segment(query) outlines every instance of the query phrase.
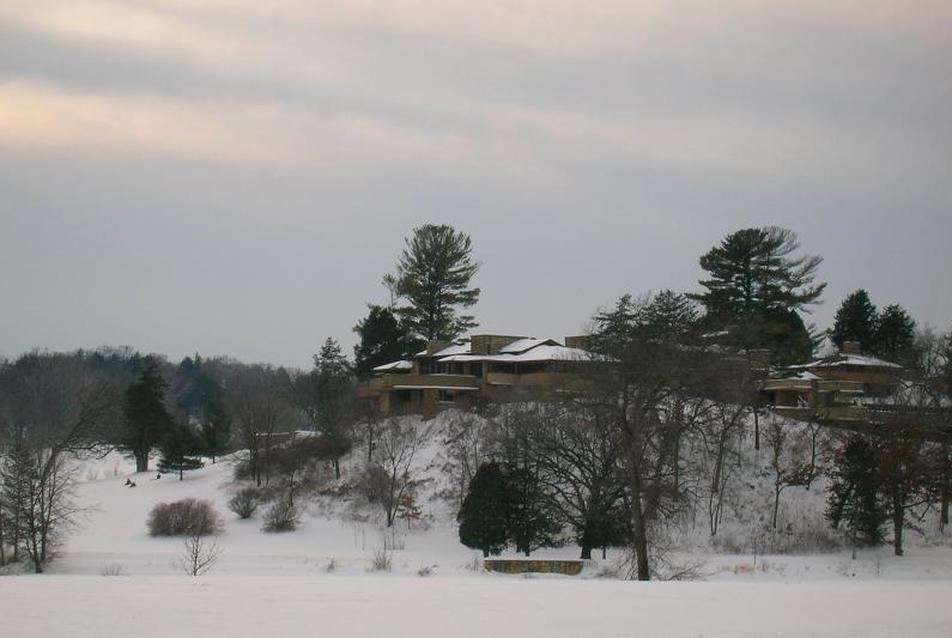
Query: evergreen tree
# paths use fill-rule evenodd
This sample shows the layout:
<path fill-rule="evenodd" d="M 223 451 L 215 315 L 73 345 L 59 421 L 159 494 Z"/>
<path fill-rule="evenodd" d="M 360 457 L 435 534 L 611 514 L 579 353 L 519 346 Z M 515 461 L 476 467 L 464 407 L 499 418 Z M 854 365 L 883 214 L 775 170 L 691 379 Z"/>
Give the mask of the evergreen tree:
<path fill-rule="evenodd" d="M 173 428 L 173 420 L 165 404 L 165 393 L 167 385 L 160 372 L 155 360 L 150 359 L 140 377 L 129 385 L 125 393 L 123 409 L 124 415 L 124 428 L 117 443 L 135 457 L 137 472 L 148 471 L 149 455 L 153 448 L 160 443 Z"/>
<path fill-rule="evenodd" d="M 686 295 L 668 290 L 662 290 L 650 298 L 639 311 L 639 322 L 643 327 L 649 338 L 680 344 L 684 344 L 692 340 L 697 334 L 699 323 L 699 315 L 696 304 Z"/>
<path fill-rule="evenodd" d="M 160 473 L 177 473 L 182 481 L 184 472 L 200 468 L 204 465 L 199 457 L 203 446 L 200 438 L 196 435 L 188 424 L 183 423 L 173 428 L 164 439 L 161 445 L 161 455 L 158 465 Z"/>
<path fill-rule="evenodd" d="M 214 464 L 216 458 L 227 451 L 231 435 L 231 421 L 225 408 L 222 387 L 207 368 L 199 355 L 195 355 L 194 359 L 187 356 L 179 365 L 177 375 L 180 380 L 180 389 L 177 394 L 175 404 L 186 421 L 198 425 L 204 453 L 211 457 Z"/>
<path fill-rule="evenodd" d="M 772 348 L 775 352 L 775 358 L 783 363 L 806 359 L 812 354 L 814 340 L 798 313 L 818 301 L 827 284 L 813 284 L 822 258 L 817 256 L 794 256 L 800 245 L 795 233 L 789 230 L 775 227 L 743 229 L 730 234 L 722 242 L 700 258 L 700 264 L 710 277 L 699 282 L 707 291 L 690 296 L 705 305 L 707 322 L 716 329 L 736 324 L 740 330 L 740 345 L 747 348 Z"/>
<path fill-rule="evenodd" d="M 834 326 L 830 334 L 831 341 L 841 349 L 845 341 L 854 341 L 859 343 L 863 352 L 872 352 L 875 346 L 877 327 L 877 310 L 870 300 L 867 291 L 860 289 L 847 296 L 842 303 L 835 316 Z"/>
<path fill-rule="evenodd" d="M 862 545 L 880 545 L 883 541 L 882 527 L 886 520 L 885 509 L 880 499 L 879 459 L 875 448 L 868 443 L 865 438 L 857 435 L 849 439 L 836 453 L 828 501 L 827 516 L 834 528 L 844 525 L 853 532 L 858 543 Z"/>
<path fill-rule="evenodd" d="M 901 306 L 894 304 L 885 307 L 879 316 L 875 337 L 875 345 L 873 351 L 877 356 L 890 361 L 906 363 L 910 363 L 913 358 L 913 348 L 916 323 Z"/>
<path fill-rule="evenodd" d="M 459 523 L 459 537 L 462 544 L 470 548 L 482 550 L 484 557 L 501 553 L 507 545 L 509 512 L 511 497 L 509 490 L 509 484 L 500 467 L 494 460 L 480 466 L 470 483 L 457 519 Z"/>
<path fill-rule="evenodd" d="M 353 329 L 359 336 L 359 342 L 354 348 L 354 371 L 358 378 L 365 379 L 371 376 L 374 367 L 395 361 L 409 358 L 426 345 L 422 341 L 411 338 L 409 331 L 404 322 L 399 321 L 391 309 L 375 305 L 370 305 L 367 317 L 359 321 Z"/>
<path fill-rule="evenodd" d="M 22 444 L 16 443 L 7 452 L 0 465 L 0 515 L 3 519 L 3 535 L 0 539 L 0 551 L 4 551 L 7 544 L 12 548 L 12 560 L 15 562 L 19 560 L 28 526 L 27 521 L 34 506 L 30 497 L 38 477 L 36 464 L 32 455 Z M 3 553 L 0 566 L 6 563 L 6 557 Z"/>
<path fill-rule="evenodd" d="M 397 293 L 408 303 L 396 311 L 413 333 L 426 340 L 453 340 L 465 331 L 478 325 L 472 315 L 457 315 L 457 307 L 468 308 L 476 303 L 480 293 L 479 288 L 469 288 L 470 281 L 481 265 L 471 258 L 471 240 L 469 236 L 447 225 L 428 224 L 414 229 L 398 261 L 396 275 Z"/>
<path fill-rule="evenodd" d="M 328 338 L 314 359 L 314 367 L 311 372 L 298 378 L 295 383 L 295 393 L 298 404 L 312 422 L 314 429 L 322 435 L 331 450 L 336 479 L 341 477 L 339 458 L 352 448 L 351 431 L 357 409 L 355 397 L 354 378 L 350 364 L 343 355 L 340 345 L 333 338 Z"/>
<path fill-rule="evenodd" d="M 510 537 L 517 550 L 528 556 L 535 550 L 542 547 L 552 547 L 557 545 L 557 536 L 561 531 L 561 527 L 550 507 L 551 500 L 547 496 L 537 474 L 533 469 L 525 467 L 510 468 L 506 476 L 509 485 L 510 501 L 508 526 Z"/>
<path fill-rule="evenodd" d="M 209 401 L 205 408 L 204 415 L 201 425 L 201 439 L 204 453 L 212 458 L 212 463 L 216 463 L 216 458 L 228 452 L 231 435 L 231 421 L 225 408 L 222 396 L 217 396 Z"/>

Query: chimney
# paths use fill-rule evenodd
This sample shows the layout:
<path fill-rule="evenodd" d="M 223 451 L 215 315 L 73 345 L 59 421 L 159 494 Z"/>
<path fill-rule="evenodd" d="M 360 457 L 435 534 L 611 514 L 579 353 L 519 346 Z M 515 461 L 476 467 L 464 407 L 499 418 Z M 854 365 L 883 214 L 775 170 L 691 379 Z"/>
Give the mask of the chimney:
<path fill-rule="evenodd" d="M 565 336 L 564 341 L 565 347 L 585 350 L 589 350 L 589 339 L 588 335 L 574 335 L 570 336 Z"/>
<path fill-rule="evenodd" d="M 850 355 L 862 355 L 860 344 L 858 341 L 844 341 L 840 350 L 841 354 Z"/>

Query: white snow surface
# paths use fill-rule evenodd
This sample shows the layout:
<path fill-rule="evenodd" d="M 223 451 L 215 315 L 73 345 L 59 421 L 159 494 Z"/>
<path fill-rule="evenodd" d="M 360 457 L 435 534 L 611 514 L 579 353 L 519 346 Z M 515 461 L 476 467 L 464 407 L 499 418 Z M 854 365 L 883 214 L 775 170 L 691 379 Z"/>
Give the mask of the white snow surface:
<path fill-rule="evenodd" d="M 545 339 L 541 339 L 533 337 L 527 337 L 515 341 L 507 345 L 502 347 L 499 351 L 504 354 L 510 353 L 517 354 L 541 345 L 562 345 L 550 338 Z"/>
<path fill-rule="evenodd" d="M 491 576 L 475 579 L 425 579 L 402 576 L 382 578 L 328 575 L 269 577 L 100 577 L 92 576 L 3 579 L 0 584 L 5 636 L 130 636 L 138 638 L 167 638 L 176 635 L 206 638 L 328 636 L 339 638 L 362 636 L 485 638 L 499 636 L 623 636 L 748 637 L 861 636 L 865 638 L 908 636 L 952 636 L 952 620 L 948 612 L 949 588 L 931 583 L 845 582 L 793 586 L 782 583 L 641 583 L 610 581 L 541 580 Z"/>
<path fill-rule="evenodd" d="M 399 360 L 374 367 L 372 371 L 379 372 L 394 370 L 412 370 L 413 364 L 411 361 Z"/>
<path fill-rule="evenodd" d="M 376 511 L 323 497 L 311 503 L 300 530 L 279 535 L 261 532 L 261 511 L 249 521 L 238 520 L 225 506 L 234 490 L 231 461 L 225 459 L 191 473 L 181 482 L 169 474 L 156 481 L 154 473 L 135 474 L 132 462 L 118 455 L 81 463 L 77 498 L 91 510 L 45 575 L 13 574 L 0 578 L 0 636 L 237 636 L 548 636 L 952 636 L 952 550 L 946 542 L 916 542 L 911 533 L 905 558 L 893 557 L 888 547 L 863 551 L 852 561 L 848 550 L 814 555 L 772 555 L 714 553 L 702 525 L 687 544 L 697 549 L 684 560 L 701 560 L 700 581 L 636 583 L 617 579 L 620 551 L 589 562 L 580 577 L 494 575 L 475 568 L 480 555 L 458 543 L 454 505 L 435 495 L 447 484 L 440 468 L 444 459 L 439 430 L 453 414 L 446 413 L 428 425 L 438 431 L 420 457 L 420 470 L 433 479 L 418 497 L 427 520 L 385 531 Z M 225 532 L 216 539 L 222 553 L 209 575 L 186 577 L 175 563 L 183 549 L 181 539 L 149 537 L 144 523 L 153 505 L 187 497 L 211 500 L 226 520 Z M 821 512 L 825 495 L 818 485 L 811 492 L 794 487 L 785 492 L 780 521 L 796 524 Z M 386 539 L 396 549 L 390 573 L 371 572 L 371 561 Z M 760 516 L 763 485 L 757 484 L 735 516 Z M 577 546 L 534 552 L 533 558 L 578 558 Z M 357 449 L 344 464 L 345 479 L 361 466 L 364 453 Z M 726 522 L 721 537 L 740 533 Z M 136 481 L 136 488 L 124 487 L 127 476 Z M 763 472 L 754 464 L 749 476 Z M 430 577 L 417 575 L 427 567 Z"/>
<path fill-rule="evenodd" d="M 589 361 L 593 359 L 593 355 L 589 351 L 557 345 L 544 344 L 535 346 L 518 354 L 476 355 L 465 354 L 441 357 L 439 361 L 450 362 L 468 362 L 485 361 L 507 363 L 547 362 L 554 361 Z"/>
<path fill-rule="evenodd" d="M 838 353 L 825 358 L 819 359 L 807 364 L 788 366 L 788 369 L 809 369 L 845 366 L 903 369 L 901 365 L 875 357 L 867 355 L 846 354 Z"/>

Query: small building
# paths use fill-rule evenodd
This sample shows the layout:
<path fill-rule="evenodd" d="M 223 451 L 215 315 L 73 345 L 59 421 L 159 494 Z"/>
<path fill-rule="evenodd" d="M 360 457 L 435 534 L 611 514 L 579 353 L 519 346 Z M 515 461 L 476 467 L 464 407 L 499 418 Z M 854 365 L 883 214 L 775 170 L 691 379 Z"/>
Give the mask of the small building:
<path fill-rule="evenodd" d="M 584 347 L 586 337 L 566 337 L 564 344 L 555 340 L 513 335 L 495 335 L 483 334 L 452 342 L 432 341 L 411 360 L 393 362 L 373 368 L 374 377 L 358 388 L 358 396 L 374 400 L 377 413 L 382 416 L 393 414 L 419 414 L 430 418 L 443 408 L 471 406 L 479 402 L 501 402 L 531 398 L 544 398 L 548 395 L 574 390 L 584 383 L 580 371 L 595 358 Z"/>
<path fill-rule="evenodd" d="M 857 342 L 845 342 L 840 352 L 804 365 L 789 366 L 774 377 L 763 381 L 760 390 L 766 400 L 778 413 L 805 421 L 813 420 L 827 423 L 868 422 L 875 421 L 870 412 L 870 407 L 877 407 L 894 393 L 903 378 L 904 368 L 900 365 L 861 353 Z"/>

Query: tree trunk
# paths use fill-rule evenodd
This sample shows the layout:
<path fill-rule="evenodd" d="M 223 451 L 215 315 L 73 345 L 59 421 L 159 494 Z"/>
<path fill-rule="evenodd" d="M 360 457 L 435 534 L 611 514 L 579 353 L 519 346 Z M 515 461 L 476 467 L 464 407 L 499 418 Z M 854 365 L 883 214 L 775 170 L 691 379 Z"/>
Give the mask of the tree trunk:
<path fill-rule="evenodd" d="M 902 504 L 902 500 L 898 494 L 894 494 L 893 501 L 893 509 L 894 545 L 894 554 L 897 556 L 903 556 L 902 538 L 904 519 L 904 510 Z"/>
<path fill-rule="evenodd" d="M 368 432 L 367 455 L 367 461 L 368 465 L 373 463 L 373 459 L 374 435 L 374 427 L 372 423 L 368 423 Z"/>
<path fill-rule="evenodd" d="M 588 545 L 583 545 L 581 549 L 581 554 L 580 559 L 586 560 L 590 560 L 592 557 L 592 546 Z"/>
<path fill-rule="evenodd" d="M 483 548 L 482 553 L 483 551 L 483 557 L 484 559 L 489 557 L 489 551 L 487 548 Z"/>
<path fill-rule="evenodd" d="M 759 409 L 755 406 L 753 411 L 754 415 L 754 436 L 755 434 L 754 448 L 756 451 L 760 451 L 760 440 L 759 417 Z"/>
<path fill-rule="evenodd" d="M 777 522 L 779 506 L 779 502 L 782 489 L 775 489 L 775 497 L 773 510 L 772 523 L 772 527 L 775 531 L 777 528 Z"/>
<path fill-rule="evenodd" d="M 134 456 L 136 464 L 136 472 L 148 472 L 148 467 L 149 455 L 148 450 L 144 452 L 135 452 Z"/>
<path fill-rule="evenodd" d="M 340 480 L 341 476 L 339 458 L 335 457 L 333 460 L 333 464 L 335 475 L 335 480 Z"/>
<path fill-rule="evenodd" d="M 635 471 L 632 477 L 632 522 L 633 526 L 632 533 L 632 546 L 635 553 L 637 566 L 637 580 L 642 581 L 649 581 L 650 577 L 648 556 L 647 527 L 641 501 L 641 479 Z"/>
<path fill-rule="evenodd" d="M 942 494 L 940 517 L 940 524 L 942 531 L 947 526 L 949 522 L 950 496 L 947 482 L 945 483 Z"/>
<path fill-rule="evenodd" d="M 950 463 L 950 453 L 948 444 L 944 444 L 942 449 L 943 457 L 941 486 L 940 525 L 940 529 L 944 531 L 949 522 L 949 518 L 950 500 L 952 500 L 952 481 L 950 481 L 950 474 L 952 474 L 952 463 Z"/>

